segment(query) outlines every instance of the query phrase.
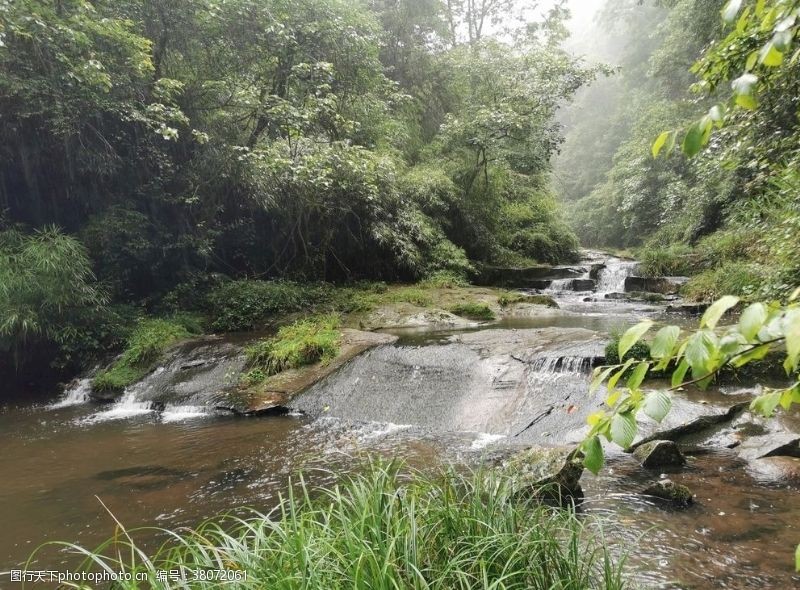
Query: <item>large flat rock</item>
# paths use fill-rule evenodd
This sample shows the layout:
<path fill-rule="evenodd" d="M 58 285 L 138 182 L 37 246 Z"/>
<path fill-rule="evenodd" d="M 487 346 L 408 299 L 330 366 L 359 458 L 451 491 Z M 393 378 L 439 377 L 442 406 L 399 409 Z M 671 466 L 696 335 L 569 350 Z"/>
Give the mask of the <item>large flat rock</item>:
<path fill-rule="evenodd" d="M 579 345 L 602 342 L 595 332 L 581 329 L 502 330 L 497 329 L 455 335 L 444 345 L 381 347 L 365 353 L 298 396 L 290 403 L 291 407 L 314 416 L 328 415 L 348 419 L 413 425 L 434 431 L 466 431 L 500 435 L 515 443 L 535 442 L 552 446 L 580 441 L 587 416 L 597 408 L 603 398 L 588 395 L 589 374 L 584 370 L 560 370 L 557 362 L 542 363 L 541 359 L 573 358 L 562 356 L 562 352 L 573 353 Z"/>
<path fill-rule="evenodd" d="M 343 329 L 339 355 L 327 364 L 319 363 L 296 369 L 287 370 L 271 377 L 257 387 L 249 388 L 240 387 L 229 390 L 224 398 L 218 402 L 217 407 L 241 414 L 259 414 L 271 411 L 286 405 L 298 394 L 341 368 L 364 352 L 377 347 L 393 343 L 398 337 L 388 334 L 362 331 L 351 329 Z"/>

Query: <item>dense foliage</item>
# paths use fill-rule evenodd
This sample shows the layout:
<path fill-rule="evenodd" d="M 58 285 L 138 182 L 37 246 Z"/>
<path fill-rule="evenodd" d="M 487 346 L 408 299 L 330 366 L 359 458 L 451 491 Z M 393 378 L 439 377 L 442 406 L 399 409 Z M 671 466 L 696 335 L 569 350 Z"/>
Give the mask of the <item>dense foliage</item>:
<path fill-rule="evenodd" d="M 525 7 L 512 0 L 487 2 L 424 0 L 353 2 L 342 0 L 249 0 L 172 2 L 167 0 L 19 0 L 0 4 L 0 213 L 12 229 L 3 231 L 2 244 L 11 244 L 52 226 L 79 255 L 61 269 L 71 277 L 50 294 L 47 284 L 6 289 L 2 320 L 5 339 L 16 348 L 30 331 L 51 338 L 37 302 L 24 299 L 38 289 L 56 302 L 66 289 L 93 289 L 92 271 L 113 301 L 152 304 L 178 284 L 213 276 L 335 281 L 358 279 L 411 280 L 442 272 L 468 276 L 478 263 L 558 262 L 576 257 L 577 240 L 560 217 L 549 179 L 550 159 L 562 140 L 555 111 L 597 72 L 559 48 L 566 13 L 557 7 L 534 22 L 507 18 Z M 92 307 L 100 300 L 85 290 L 70 305 Z"/>
<path fill-rule="evenodd" d="M 787 296 L 800 281 L 800 267 L 792 237 L 798 224 L 800 185 L 797 172 L 800 135 L 797 38 L 800 5 L 792 0 L 722 1 L 678 0 L 652 5 L 634 2 L 607 4 L 604 26 L 614 14 L 617 28 L 631 42 L 611 56 L 622 68 L 615 81 L 586 91 L 586 116 L 575 112 L 560 169 L 577 170 L 565 196 L 577 200 L 574 227 L 586 244 L 624 248 L 639 247 L 647 274 L 695 274 L 685 292 L 693 298 L 707 300 L 731 293 L 749 298 Z M 593 119 L 611 104 L 614 114 L 598 126 Z M 604 141 L 586 142 L 583 132 L 588 129 Z M 579 168 L 574 162 L 583 158 L 590 164 Z"/>

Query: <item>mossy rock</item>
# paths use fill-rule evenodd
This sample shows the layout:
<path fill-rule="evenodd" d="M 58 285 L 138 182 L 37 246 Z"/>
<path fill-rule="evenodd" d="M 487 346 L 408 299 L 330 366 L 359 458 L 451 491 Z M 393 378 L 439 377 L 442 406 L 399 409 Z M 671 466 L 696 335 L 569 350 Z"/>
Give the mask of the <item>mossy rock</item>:
<path fill-rule="evenodd" d="M 694 503 L 693 495 L 690 489 L 684 485 L 676 483 L 668 479 L 662 479 L 643 490 L 641 494 L 655 498 L 672 506 L 682 508 L 688 507 Z"/>
<path fill-rule="evenodd" d="M 664 467 L 679 467 L 685 465 L 686 461 L 676 443 L 672 441 L 662 440 L 655 440 L 637 447 L 633 454 L 636 459 L 639 460 L 642 466 L 649 469 L 656 469 Z"/>
<path fill-rule="evenodd" d="M 505 461 L 503 467 L 504 472 L 512 478 L 517 493 L 523 496 L 562 502 L 566 499 L 575 498 L 582 498 L 583 493 L 579 481 L 584 469 L 583 462 L 574 448 L 561 448 L 531 447 L 515 454 Z"/>

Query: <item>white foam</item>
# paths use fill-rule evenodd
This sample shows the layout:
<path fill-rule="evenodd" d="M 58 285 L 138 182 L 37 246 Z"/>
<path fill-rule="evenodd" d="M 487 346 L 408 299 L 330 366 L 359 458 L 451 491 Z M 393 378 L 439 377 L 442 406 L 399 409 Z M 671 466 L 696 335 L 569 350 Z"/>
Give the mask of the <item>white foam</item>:
<path fill-rule="evenodd" d="M 78 381 L 77 384 L 64 392 L 60 400 L 47 406 L 48 409 L 58 409 L 83 404 L 90 400 L 89 396 L 91 389 L 91 379 L 85 378 Z"/>
<path fill-rule="evenodd" d="M 160 416 L 161 421 L 166 423 L 177 422 L 201 418 L 205 418 L 211 416 L 206 407 L 202 406 L 173 406 L 167 405 L 165 409 Z"/>
<path fill-rule="evenodd" d="M 477 438 L 473 441 L 471 445 L 471 449 L 476 450 L 480 450 L 497 441 L 505 438 L 505 435 L 484 433 L 478 433 Z"/>

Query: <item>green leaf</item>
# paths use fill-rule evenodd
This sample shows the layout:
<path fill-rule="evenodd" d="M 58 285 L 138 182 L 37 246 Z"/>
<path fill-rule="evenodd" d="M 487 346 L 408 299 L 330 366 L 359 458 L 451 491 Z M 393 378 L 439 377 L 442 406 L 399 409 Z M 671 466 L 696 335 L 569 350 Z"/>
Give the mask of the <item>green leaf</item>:
<path fill-rule="evenodd" d="M 709 307 L 704 314 L 700 323 L 701 328 L 706 327 L 713 330 L 717 325 L 721 317 L 730 309 L 739 303 L 740 299 L 734 296 L 724 296 Z"/>
<path fill-rule="evenodd" d="M 667 393 L 662 391 L 652 391 L 645 398 L 643 409 L 644 413 L 648 416 L 660 423 L 670 411 L 672 402 L 671 396 Z"/>
<path fill-rule="evenodd" d="M 753 51 L 749 56 L 746 62 L 745 68 L 747 72 L 751 72 L 756 65 L 758 61 L 759 56 L 759 52 Z"/>
<path fill-rule="evenodd" d="M 784 320 L 784 333 L 786 341 L 787 357 L 792 367 L 796 370 L 798 366 L 798 361 L 800 361 L 800 309 L 792 309 L 786 313 Z"/>
<path fill-rule="evenodd" d="M 759 54 L 759 62 L 768 67 L 779 67 L 783 62 L 784 56 L 782 52 L 777 49 L 774 42 L 770 41 L 761 50 Z"/>
<path fill-rule="evenodd" d="M 757 397 L 751 402 L 750 409 L 752 412 L 757 413 L 765 417 L 771 417 L 781 400 L 783 393 L 782 391 L 775 391 Z"/>
<path fill-rule="evenodd" d="M 628 412 L 621 414 L 617 414 L 612 418 L 610 434 L 612 441 L 624 449 L 627 449 L 632 443 L 637 432 L 637 425 L 635 417 L 632 412 Z"/>
<path fill-rule="evenodd" d="M 730 0 L 724 7 L 722 11 L 722 16 L 723 20 L 727 23 L 732 23 L 736 18 L 741 8 L 743 0 Z"/>
<path fill-rule="evenodd" d="M 609 380 L 608 379 L 607 387 L 609 391 L 613 390 L 616 386 L 619 380 L 624 374 L 632 365 L 635 362 L 634 359 L 628 359 L 624 364 L 619 366 L 617 372 L 613 374 Z"/>
<path fill-rule="evenodd" d="M 633 390 L 638 389 L 648 372 L 650 365 L 647 361 L 642 361 L 636 367 L 628 379 L 627 384 L 628 389 Z"/>
<path fill-rule="evenodd" d="M 685 357 L 680 363 L 676 370 L 673 373 L 671 381 L 671 386 L 675 388 L 685 381 L 684 380 L 689 368 L 689 365 Z"/>
<path fill-rule="evenodd" d="M 666 326 L 658 331 L 652 344 L 650 349 L 652 358 L 656 359 L 660 359 L 671 356 L 676 343 L 680 335 L 680 328 L 676 326 Z"/>
<path fill-rule="evenodd" d="M 735 101 L 737 105 L 748 110 L 756 110 L 759 104 L 757 100 L 754 96 L 750 95 L 737 95 Z"/>
<path fill-rule="evenodd" d="M 768 314 L 767 306 L 762 303 L 755 303 L 746 308 L 741 317 L 739 323 L 739 331 L 748 341 L 752 340 L 756 336 L 763 326 L 766 321 Z"/>
<path fill-rule="evenodd" d="M 604 454 L 601 441 L 598 436 L 593 436 L 584 442 L 583 446 L 584 458 L 583 463 L 585 468 L 594 474 L 597 475 L 604 465 Z"/>
<path fill-rule="evenodd" d="M 617 367 L 615 366 L 611 366 L 604 369 L 600 367 L 596 371 L 590 386 L 590 394 L 594 394 L 602 384 Z"/>
<path fill-rule="evenodd" d="M 731 361 L 731 363 L 736 369 L 756 360 L 761 360 L 767 356 L 771 348 L 769 344 L 762 344 L 764 345 L 757 346 L 748 351 L 741 354 Z"/>
<path fill-rule="evenodd" d="M 646 320 L 629 329 L 625 333 L 620 339 L 618 349 L 619 358 L 623 359 L 627 353 L 644 335 L 653 325 L 653 320 Z"/>
<path fill-rule="evenodd" d="M 705 133 L 705 126 L 702 121 L 698 121 L 690 126 L 684 138 L 682 149 L 687 156 L 691 157 L 700 152 L 703 146 L 703 140 Z"/>
<path fill-rule="evenodd" d="M 716 340 L 712 332 L 705 330 L 696 333 L 689 338 L 685 358 L 692 370 L 692 376 L 695 378 L 704 377 L 711 372 L 715 367 L 713 362 L 717 352 Z"/>
<path fill-rule="evenodd" d="M 672 132 L 667 131 L 664 132 L 657 138 L 652 147 L 652 154 L 654 159 L 657 159 L 660 153 L 666 144 Z"/>

